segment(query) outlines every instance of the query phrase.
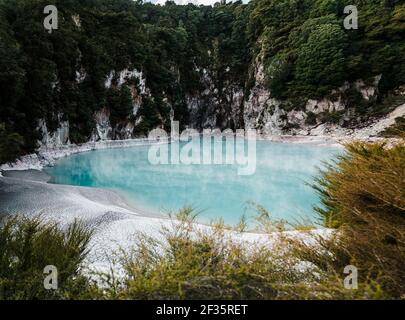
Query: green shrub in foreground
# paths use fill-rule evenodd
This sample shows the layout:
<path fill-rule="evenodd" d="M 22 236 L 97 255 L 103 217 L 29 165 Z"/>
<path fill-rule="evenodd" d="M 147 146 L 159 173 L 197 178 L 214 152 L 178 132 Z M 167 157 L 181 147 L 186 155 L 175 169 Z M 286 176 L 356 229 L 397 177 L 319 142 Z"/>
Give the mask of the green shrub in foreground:
<path fill-rule="evenodd" d="M 89 288 L 89 280 L 82 273 L 82 263 L 88 252 L 88 244 L 92 234 L 79 223 L 75 222 L 63 230 L 55 223 L 45 223 L 39 218 L 28 218 L 21 216 L 12 217 L 6 216 L 0 216 L 0 299 L 75 299 L 85 297 Z M 54 265 L 58 271 L 58 290 L 46 290 L 43 284 L 45 276 L 44 269 L 48 265 Z"/>
<path fill-rule="evenodd" d="M 330 264 L 329 254 L 322 245 L 331 241 L 319 236 L 309 236 L 315 241 L 310 245 L 281 233 L 276 242 L 269 233 L 269 241 L 250 243 L 242 242 L 232 239 L 222 225 L 215 226 L 211 232 L 203 231 L 194 225 L 192 218 L 186 218 L 185 211 L 191 213 L 186 207 L 180 214 L 183 218 L 170 229 L 163 230 L 163 240 L 159 241 L 143 235 L 139 236 L 139 240 L 130 252 L 123 252 L 121 263 L 125 276 L 120 279 L 108 277 L 105 294 L 110 299 L 262 299 L 347 299 L 390 298 L 377 283 L 371 282 L 360 283 L 358 290 L 346 290 L 343 285 L 343 270 L 324 270 L 321 263 Z"/>
<path fill-rule="evenodd" d="M 163 241 L 159 241 L 145 235 L 139 235 L 138 241 L 130 252 L 124 252 L 121 262 L 126 275 L 121 281 L 110 287 L 115 289 L 109 293 L 112 298 L 129 299 L 271 299 L 277 297 L 279 284 L 300 282 L 306 276 L 292 270 L 289 266 L 292 262 L 274 254 L 271 249 L 259 244 L 250 246 L 235 241 L 227 236 L 227 232 L 222 225 L 215 226 L 209 231 L 201 229 L 195 226 L 191 208 L 185 208 L 176 216 L 177 222 L 173 221 L 172 227 L 162 230 Z"/>
<path fill-rule="evenodd" d="M 380 291 L 391 297 L 404 297 L 405 291 L 405 145 L 402 143 L 388 149 L 382 144 L 372 144 L 356 143 L 347 146 L 347 153 L 337 159 L 334 165 L 330 165 L 322 174 L 316 187 L 320 193 L 324 207 L 317 209 L 323 219 L 325 225 L 337 228 L 337 234 L 331 239 L 320 243 L 323 250 L 316 251 L 308 246 L 297 248 L 300 252 L 299 256 L 303 259 L 313 262 L 323 270 L 329 272 L 338 272 L 346 265 L 351 264 L 356 266 L 359 270 L 359 281 L 371 285 L 373 281 Z"/>

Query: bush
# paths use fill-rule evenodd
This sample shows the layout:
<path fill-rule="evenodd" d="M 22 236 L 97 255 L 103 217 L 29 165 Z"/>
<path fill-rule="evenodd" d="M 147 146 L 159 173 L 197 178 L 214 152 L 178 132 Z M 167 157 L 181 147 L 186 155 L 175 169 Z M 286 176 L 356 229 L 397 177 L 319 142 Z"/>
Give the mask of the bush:
<path fill-rule="evenodd" d="M 114 283 L 110 283 L 105 287 L 114 288 L 109 293 L 110 297 L 122 299 L 275 299 L 282 293 L 281 288 L 283 284 L 291 284 L 303 281 L 308 274 L 296 272 L 292 267 L 293 262 L 275 253 L 274 248 L 267 245 L 254 244 L 247 246 L 243 243 L 233 240 L 228 236 L 223 224 L 219 223 L 210 230 L 203 230 L 194 224 L 193 211 L 189 208 L 185 208 L 176 215 L 177 222 L 173 222 L 173 228 L 162 230 L 163 240 L 159 242 L 155 239 L 144 235 L 140 235 L 135 247 L 129 252 L 124 253 L 121 260 L 124 276 L 122 280 Z M 108 279 L 115 279 L 111 275 Z"/>
<path fill-rule="evenodd" d="M 345 60 L 344 51 L 347 40 L 346 36 L 341 27 L 335 24 L 322 24 L 315 28 L 308 37 L 308 41 L 299 48 L 296 66 L 296 77 L 299 83 L 303 85 L 309 85 L 316 94 L 322 96 L 329 93 L 330 89 L 340 85 L 345 77 Z"/>
<path fill-rule="evenodd" d="M 92 233 L 75 221 L 63 231 L 56 223 L 44 222 L 38 217 L 31 219 L 21 216 L 14 217 L 0 216 L 0 299 L 8 299 L 12 300 L 19 299 L 73 299 L 84 298 L 90 291 L 90 282 L 82 273 L 82 264 L 88 252 L 88 244 Z M 58 290 L 46 290 L 43 285 L 45 277 L 44 268 L 49 265 L 54 265 L 58 272 Z"/>
<path fill-rule="evenodd" d="M 323 112 L 319 115 L 321 124 L 322 123 L 326 123 L 337 124 L 341 121 L 342 115 L 346 112 L 344 111 L 336 111 L 332 112 L 326 111 L 324 112 Z"/>
<path fill-rule="evenodd" d="M 314 113 L 310 111 L 308 112 L 307 113 L 307 117 L 305 121 L 306 126 L 307 125 L 311 125 L 310 126 L 316 125 L 317 121 L 317 115 Z"/>
<path fill-rule="evenodd" d="M 370 285 L 373 281 L 387 296 L 399 298 L 405 293 L 405 270 L 404 266 L 405 256 L 405 147 L 403 143 L 387 149 L 383 144 L 370 144 L 356 143 L 347 146 L 347 153 L 341 157 L 325 171 L 317 181 L 316 187 L 322 198 L 323 206 L 316 209 L 320 214 L 326 226 L 337 228 L 338 232 L 334 239 L 321 243 L 325 250 L 315 255 L 313 249 L 306 248 L 317 259 L 309 259 L 324 269 L 337 271 L 342 269 L 344 265 L 352 264 L 358 267 L 362 283 Z M 322 252 L 332 253 L 330 256 Z"/>
<path fill-rule="evenodd" d="M 23 143 L 24 143 L 23 139 L 19 134 L 7 132 L 4 124 L 0 123 L 0 165 L 7 162 L 11 162 L 21 155 L 22 151 Z"/>

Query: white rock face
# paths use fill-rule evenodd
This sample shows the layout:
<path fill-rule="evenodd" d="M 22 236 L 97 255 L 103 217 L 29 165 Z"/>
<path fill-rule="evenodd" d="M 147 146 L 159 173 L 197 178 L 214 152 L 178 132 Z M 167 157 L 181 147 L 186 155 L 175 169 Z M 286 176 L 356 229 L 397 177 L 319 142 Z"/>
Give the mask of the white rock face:
<path fill-rule="evenodd" d="M 275 99 L 271 98 L 268 91 L 261 89 L 254 89 L 249 98 L 245 103 L 244 116 L 245 125 L 246 129 L 256 129 L 260 130 L 262 134 L 271 135 L 275 135 L 282 134 L 282 129 L 287 123 L 287 115 L 285 111 L 280 108 L 280 102 Z"/>
<path fill-rule="evenodd" d="M 185 93 L 186 103 L 191 118 L 188 127 L 197 129 L 206 128 L 257 129 L 262 135 L 281 135 L 285 134 L 312 135 L 330 135 L 334 134 L 351 135 L 353 131 L 334 124 L 325 124 L 307 125 L 306 121 L 309 111 L 317 115 L 326 112 L 332 113 L 344 110 L 344 117 L 349 120 L 354 117 L 353 110 L 347 109 L 342 97 L 344 92 L 351 88 L 358 90 L 366 101 L 373 101 L 378 95 L 378 86 L 381 76 L 375 77 L 372 84 L 359 80 L 351 84 L 347 82 L 340 88 L 331 93 L 334 99 L 308 100 L 304 108 L 298 110 L 287 104 L 290 111 L 286 111 L 285 102 L 275 99 L 267 88 L 265 72 L 263 64 L 259 55 L 255 61 L 254 84 L 246 98 L 244 88 L 237 84 L 231 83 L 222 83 L 220 90 L 216 87 L 215 78 L 210 70 L 196 66 L 195 70 L 200 74 L 200 80 L 202 87 L 201 92 Z M 127 69 L 119 71 L 111 71 L 105 81 L 105 88 L 118 88 L 127 83 L 130 89 L 133 103 L 132 118 L 118 124 L 113 128 L 110 121 L 110 112 L 106 107 L 94 113 L 95 124 L 96 127 L 91 137 L 91 142 L 115 139 L 129 139 L 134 138 L 134 130 L 142 121 L 139 111 L 142 106 L 145 96 L 152 96 L 146 85 L 146 80 L 141 70 Z M 39 126 L 44 136 L 40 142 L 41 146 L 61 146 L 69 143 L 69 121 L 61 121 L 59 126 L 55 132 L 49 132 L 44 121 L 40 121 Z M 79 69 L 76 73 L 76 83 L 82 82 L 87 76 L 84 69 Z M 174 112 L 172 102 L 167 96 L 163 100 L 170 109 L 170 118 L 174 120 Z M 137 84 L 127 82 L 132 79 L 137 79 Z M 398 89 L 405 92 L 403 87 Z M 344 121 L 339 124 L 343 125 Z"/>
<path fill-rule="evenodd" d="M 87 74 L 84 69 L 79 69 L 81 70 L 76 70 L 76 82 L 78 83 L 82 83 L 85 79 L 87 75 Z"/>
<path fill-rule="evenodd" d="M 339 96 L 337 101 L 332 101 L 328 99 L 316 100 L 309 99 L 307 103 L 305 108 L 307 112 L 311 112 L 315 114 L 319 114 L 325 112 L 329 112 L 331 113 L 344 110 L 345 109 L 345 105 L 341 102 L 341 97 Z"/>
<path fill-rule="evenodd" d="M 255 84 L 250 93 L 249 97 L 244 105 L 244 121 L 246 129 L 256 129 L 260 130 L 262 134 L 269 135 L 275 135 L 282 134 L 283 128 L 287 123 L 288 117 L 285 111 L 280 106 L 281 102 L 276 99 L 272 98 L 271 93 L 266 89 L 265 80 L 264 68 L 263 64 L 257 61 L 255 71 Z"/>
<path fill-rule="evenodd" d="M 363 80 L 357 80 L 354 84 L 355 88 L 360 92 L 365 100 L 369 101 L 376 98 L 378 93 L 378 85 L 381 79 L 382 75 L 379 75 L 375 77 L 372 85 L 366 85 Z"/>
<path fill-rule="evenodd" d="M 287 114 L 288 122 L 291 123 L 300 123 L 306 120 L 307 116 L 305 112 L 300 110 L 294 110 L 288 113 Z"/>
<path fill-rule="evenodd" d="M 122 140 L 131 139 L 135 127 L 133 123 L 129 122 L 123 126 L 119 128 L 119 132 L 117 132 L 117 135 L 121 141 Z"/>
<path fill-rule="evenodd" d="M 244 104 L 244 120 L 245 128 L 254 128 L 262 131 L 263 134 L 271 135 L 290 134 L 299 134 L 304 135 L 313 134 L 317 135 L 340 131 L 345 134 L 350 131 L 342 128 L 338 125 L 311 126 L 306 124 L 307 113 L 311 112 L 317 115 L 327 112 L 331 113 L 344 111 L 344 119 L 342 118 L 341 124 L 346 120 L 353 118 L 353 114 L 354 110 L 347 108 L 344 99 L 344 92 L 352 87 L 361 93 L 361 94 L 366 101 L 374 101 L 378 94 L 378 85 L 381 79 L 381 75 L 375 77 L 371 84 L 366 85 L 364 81 L 359 80 L 352 84 L 346 82 L 343 86 L 332 92 L 334 98 L 317 100 L 311 99 L 307 101 L 304 110 L 294 110 L 293 106 L 288 107 L 293 111 L 284 111 L 282 105 L 284 101 L 278 101 L 271 95 L 265 83 L 265 72 L 263 64 L 259 55 L 255 63 L 255 72 L 254 76 L 255 84 L 251 90 L 248 98 Z"/>
<path fill-rule="evenodd" d="M 108 109 L 104 108 L 97 112 L 96 112 L 94 116 L 96 124 L 96 131 L 94 132 L 92 141 L 107 140 L 111 139 L 112 133 L 112 128 L 110 122 L 110 113 Z"/>
<path fill-rule="evenodd" d="M 42 134 L 42 138 L 39 142 L 41 146 L 56 146 L 61 145 L 70 144 L 69 137 L 69 121 L 59 121 L 59 127 L 53 132 L 49 132 L 46 123 L 43 119 L 39 121 L 38 128 Z M 61 119 L 63 115 L 59 115 L 58 118 Z"/>
<path fill-rule="evenodd" d="M 81 22 L 80 15 L 78 14 L 74 14 L 73 16 L 72 14 L 72 19 L 76 27 L 80 29 L 82 25 L 81 26 Z"/>
<path fill-rule="evenodd" d="M 217 123 L 217 112 L 220 111 L 218 107 L 219 103 L 217 96 L 218 92 L 210 73 L 207 69 L 196 66 L 194 70 L 200 73 L 200 82 L 203 88 L 199 93 L 186 93 L 186 102 L 190 117 L 190 122 L 188 125 L 190 128 L 199 129 L 200 127 L 205 128 L 215 128 Z"/>
<path fill-rule="evenodd" d="M 132 79 L 137 79 L 138 85 L 131 84 L 133 83 L 128 84 L 131 92 L 133 109 L 132 110 L 132 115 L 136 118 L 133 123 L 129 122 L 120 124 L 119 126 L 113 129 L 109 120 L 109 112 L 104 108 L 95 114 L 95 119 L 97 128 L 93 138 L 95 141 L 102 140 L 107 140 L 112 138 L 117 139 L 128 139 L 133 138 L 133 132 L 136 126 L 142 121 L 141 117 L 137 117 L 140 108 L 141 108 L 143 101 L 143 96 L 150 96 L 150 91 L 147 87 L 145 78 L 142 71 L 125 69 L 118 72 L 113 70 L 109 74 L 105 82 L 105 87 L 110 88 L 113 86 L 118 88 L 122 86 Z"/>
<path fill-rule="evenodd" d="M 231 93 L 229 98 L 227 99 L 230 101 L 231 109 L 231 113 L 230 117 L 228 121 L 232 120 L 235 126 L 237 129 L 241 126 L 239 124 L 241 119 L 243 119 L 244 99 L 244 92 L 242 88 L 238 87 L 234 87 L 232 88 L 231 89 Z"/>
<path fill-rule="evenodd" d="M 124 69 L 124 70 L 117 72 L 113 70 L 110 73 L 107 77 L 106 81 L 105 82 L 105 88 L 109 88 L 114 84 L 118 87 L 120 87 L 125 84 L 129 80 L 134 78 L 138 80 L 139 84 L 138 87 L 140 91 L 139 93 L 142 94 L 150 94 L 149 90 L 146 86 L 146 80 L 143 75 L 143 72 L 135 69 L 134 70 Z"/>

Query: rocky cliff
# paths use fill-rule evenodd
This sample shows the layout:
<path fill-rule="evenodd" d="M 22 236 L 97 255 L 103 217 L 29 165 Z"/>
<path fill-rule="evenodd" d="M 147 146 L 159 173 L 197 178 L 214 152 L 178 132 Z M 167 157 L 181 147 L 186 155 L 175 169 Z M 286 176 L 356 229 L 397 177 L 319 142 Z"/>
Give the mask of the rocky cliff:
<path fill-rule="evenodd" d="M 185 98 L 189 120 L 183 126 L 201 130 L 205 128 L 234 129 L 257 129 L 262 135 L 302 135 L 323 136 L 327 135 L 342 136 L 352 135 L 356 129 L 373 126 L 383 115 L 379 114 L 373 117 L 363 115 L 358 112 L 358 106 L 353 104 L 349 97 L 354 94 L 360 97 L 360 103 L 364 105 L 376 105 L 379 98 L 378 86 L 382 76 L 378 75 L 366 83 L 360 79 L 352 83 L 347 82 L 328 96 L 320 99 L 308 99 L 295 106 L 293 101 L 275 99 L 267 88 L 263 64 L 257 58 L 252 68 L 253 86 L 248 90 L 243 86 L 230 82 L 225 83 L 220 89 L 217 85 L 211 71 L 204 68 L 199 69 L 201 87 L 199 91 L 185 94 Z M 112 140 L 122 140 L 140 137 L 136 129 L 143 119 L 140 111 L 144 106 L 144 98 L 153 99 L 142 71 L 126 69 L 120 71 L 111 71 L 107 76 L 105 82 L 105 88 L 119 88 L 124 85 L 130 88 L 132 100 L 132 115 L 126 119 L 112 126 L 110 115 L 110 110 L 104 106 L 94 113 L 95 126 L 89 142 Z M 60 120 L 58 128 L 54 132 L 49 131 L 44 120 L 39 120 L 38 129 L 42 133 L 41 146 L 53 146 L 69 144 L 69 121 Z M 395 110 L 405 99 L 405 89 L 401 87 L 394 93 L 396 105 L 390 107 L 389 111 Z M 174 119 L 174 112 L 170 97 L 164 97 L 163 101 L 170 109 L 170 120 Z M 399 118 L 405 113 L 402 105 L 396 114 Z M 374 130 L 370 135 L 379 134 Z M 63 119 L 63 115 L 59 114 L 58 118 Z M 76 81 L 81 81 L 79 75 Z M 380 130 L 385 130 L 385 125 Z"/>

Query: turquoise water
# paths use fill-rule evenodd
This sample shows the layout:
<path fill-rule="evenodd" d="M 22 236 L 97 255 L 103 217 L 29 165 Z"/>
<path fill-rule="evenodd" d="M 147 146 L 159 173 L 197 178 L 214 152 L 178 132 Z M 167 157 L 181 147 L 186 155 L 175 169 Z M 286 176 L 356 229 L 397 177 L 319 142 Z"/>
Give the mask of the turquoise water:
<path fill-rule="evenodd" d="M 251 202 L 261 205 L 269 211 L 273 217 L 293 221 L 299 219 L 314 219 L 313 206 L 319 204 L 319 198 L 312 188 L 306 184 L 311 183 L 323 161 L 328 161 L 341 151 L 337 148 L 312 145 L 273 143 L 266 141 L 257 141 L 256 171 L 253 175 L 245 176 L 238 175 L 238 164 L 228 165 L 152 165 L 148 159 L 149 145 L 130 148 L 100 150 L 74 155 L 61 159 L 55 166 L 45 169 L 52 177 L 51 183 L 115 189 L 125 194 L 129 201 L 137 208 L 155 214 L 164 214 L 178 209 L 186 205 L 190 205 L 201 211 L 200 221 L 205 222 L 222 217 L 229 224 L 237 223 L 244 213 L 248 218 L 256 214 Z M 213 148 L 221 147 L 214 144 Z"/>

